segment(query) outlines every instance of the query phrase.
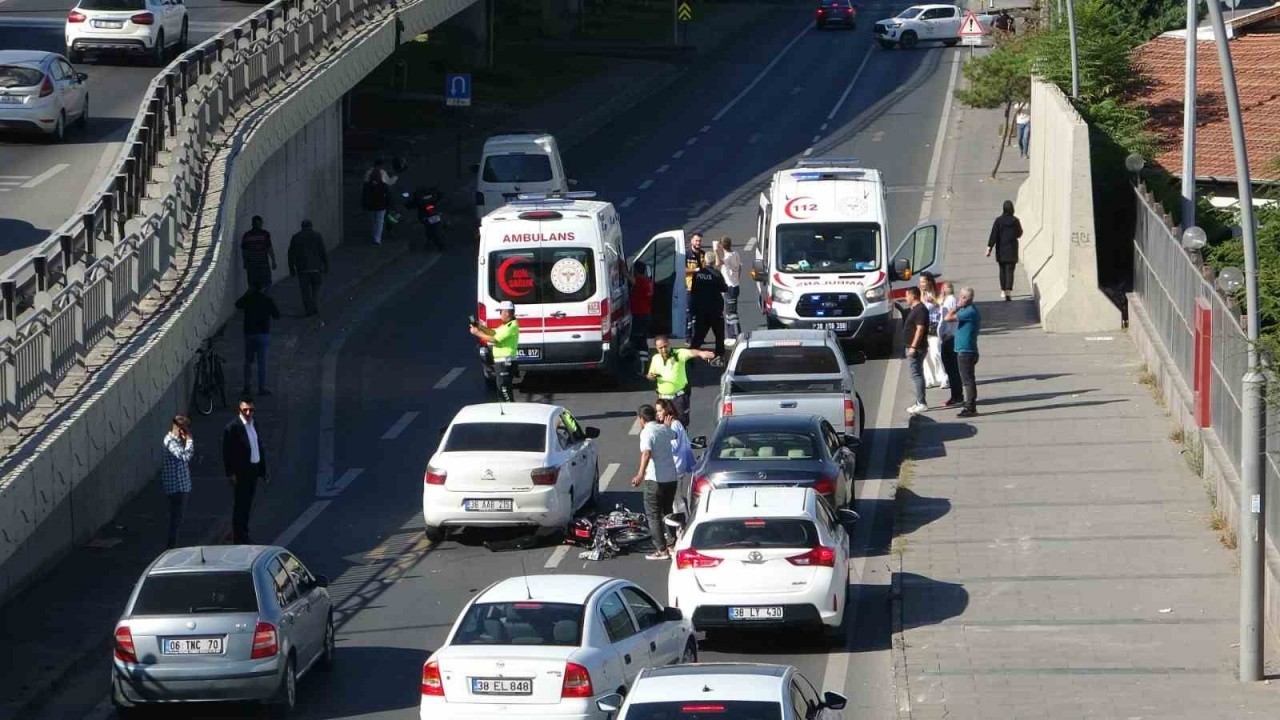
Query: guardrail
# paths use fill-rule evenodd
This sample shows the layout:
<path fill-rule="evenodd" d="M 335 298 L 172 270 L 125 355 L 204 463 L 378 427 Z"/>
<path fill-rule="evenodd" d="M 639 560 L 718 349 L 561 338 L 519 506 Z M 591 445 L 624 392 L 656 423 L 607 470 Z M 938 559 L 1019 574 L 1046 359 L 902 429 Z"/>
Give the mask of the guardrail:
<path fill-rule="evenodd" d="M 203 191 L 203 164 L 224 120 L 346 33 L 354 24 L 370 19 L 373 8 L 396 5 L 396 0 L 276 0 L 236 25 L 182 54 L 151 81 L 113 171 L 90 202 L 0 277 L 0 424 L 16 430 L 41 400 L 53 400 L 55 389 L 78 369 L 87 369 L 93 348 L 115 336 L 130 315 L 143 310 L 142 300 L 156 291 L 182 251 L 190 251 L 193 229 L 187 225 Z M 163 188 L 163 195 L 148 194 Z"/>

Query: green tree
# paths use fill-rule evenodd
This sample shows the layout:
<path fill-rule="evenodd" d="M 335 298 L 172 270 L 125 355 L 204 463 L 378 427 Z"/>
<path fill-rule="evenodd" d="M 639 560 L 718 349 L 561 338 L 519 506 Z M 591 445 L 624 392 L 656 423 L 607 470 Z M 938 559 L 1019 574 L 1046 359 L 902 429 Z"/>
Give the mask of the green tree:
<path fill-rule="evenodd" d="M 1013 131 L 1012 114 L 1015 104 L 1029 102 L 1031 74 L 1032 49 L 1032 36 L 1002 40 L 993 51 L 966 61 L 963 67 L 963 73 L 967 82 L 965 87 L 956 90 L 955 95 L 959 101 L 972 108 L 1003 109 L 1005 118 L 1001 142 L 991 177 L 995 177 L 1002 161 L 1004 149 L 1008 143 Z"/>

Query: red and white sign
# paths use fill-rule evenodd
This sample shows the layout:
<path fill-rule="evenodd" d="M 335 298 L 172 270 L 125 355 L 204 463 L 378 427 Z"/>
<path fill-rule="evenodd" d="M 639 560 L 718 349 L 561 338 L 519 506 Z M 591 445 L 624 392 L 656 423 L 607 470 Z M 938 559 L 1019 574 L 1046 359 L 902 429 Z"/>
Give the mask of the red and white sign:
<path fill-rule="evenodd" d="M 818 204 L 813 197 L 802 196 L 791 199 L 784 207 L 784 212 L 788 217 L 799 220 L 807 219 L 814 216 L 818 211 Z"/>
<path fill-rule="evenodd" d="M 969 10 L 966 15 L 960 26 L 959 33 L 960 37 L 980 37 L 986 35 L 987 31 L 977 18 L 973 11 Z"/>

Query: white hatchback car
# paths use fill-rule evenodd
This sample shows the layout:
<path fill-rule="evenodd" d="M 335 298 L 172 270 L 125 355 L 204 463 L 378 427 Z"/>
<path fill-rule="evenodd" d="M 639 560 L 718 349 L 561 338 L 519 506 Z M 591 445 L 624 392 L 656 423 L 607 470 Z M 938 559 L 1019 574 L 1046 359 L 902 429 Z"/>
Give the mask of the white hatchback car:
<path fill-rule="evenodd" d="M 849 572 L 849 537 L 844 525 L 857 520 L 857 514 L 847 508 L 836 511 L 811 488 L 788 487 L 726 488 L 701 496 L 694 520 L 677 541 L 669 573 L 669 602 L 689 615 L 698 629 L 787 625 L 819 629 L 827 628 L 838 636 L 843 630 Z"/>
<path fill-rule="evenodd" d="M 122 53 L 147 58 L 153 66 L 160 67 L 165 64 L 169 49 L 179 52 L 187 47 L 189 34 L 188 12 L 183 0 L 81 0 L 68 14 L 64 29 L 66 55 L 73 62 L 81 62 L 87 53 Z"/>
<path fill-rule="evenodd" d="M 65 58 L 54 53 L 23 50 L 0 50 L 0 130 L 43 133 L 56 140 L 63 140 L 69 122 L 73 122 L 83 129 L 87 125 L 89 114 L 88 75 L 74 70 Z"/>
<path fill-rule="evenodd" d="M 739 663 L 707 663 L 646 670 L 640 675 L 625 699 L 618 693 L 597 701 L 598 709 L 616 714 L 617 720 L 702 720 L 723 718 L 727 720 L 835 720 L 841 716 L 848 699 L 839 693 L 827 692 L 820 698 L 811 683 L 793 666 Z"/>
<path fill-rule="evenodd" d="M 595 703 L 609 694 L 627 691 L 643 668 L 697 662 L 697 647 L 692 624 L 678 609 L 664 607 L 642 588 L 626 580 L 587 575 L 537 575 L 509 578 L 486 588 L 467 604 L 443 645 L 430 656 L 421 671 L 421 720 L 517 720 L 522 717 L 543 720 L 577 720 L 606 717 Z"/>
<path fill-rule="evenodd" d="M 598 429 L 582 427 L 564 407 L 538 403 L 490 403 L 463 407 L 445 430 L 441 443 L 429 462 L 423 484 L 423 508 L 427 537 L 434 542 L 443 539 L 449 527 L 491 527 L 528 525 L 549 529 L 564 528 L 576 512 L 597 502 L 599 488 L 598 450 L 593 439 L 599 436 Z"/>

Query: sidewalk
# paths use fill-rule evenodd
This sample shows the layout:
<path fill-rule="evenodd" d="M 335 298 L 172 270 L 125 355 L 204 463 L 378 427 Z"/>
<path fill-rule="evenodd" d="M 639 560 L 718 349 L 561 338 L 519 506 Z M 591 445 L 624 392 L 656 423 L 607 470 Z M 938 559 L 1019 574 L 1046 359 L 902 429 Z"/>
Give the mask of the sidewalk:
<path fill-rule="evenodd" d="M 913 446 L 899 476 L 895 549 L 894 657 L 900 717 L 918 719 L 1276 717 L 1280 700 L 1273 688 L 1236 682 L 1238 583 L 1235 553 L 1224 548 L 1209 527 L 1209 503 L 1171 438 L 1171 425 L 1144 380 L 1144 367 L 1125 332 L 1102 336 L 1048 335 L 1040 329 L 1020 266 L 1014 302 L 1000 302 L 996 263 L 983 255 L 991 221 L 1025 178 L 1028 164 L 1009 149 L 998 179 L 988 179 L 996 150 L 997 112 L 960 109 L 948 137 L 956 152 L 953 171 L 942 175 L 951 195 L 937 210 L 948 222 L 946 277 L 974 288 L 983 319 L 978 370 L 980 416 L 964 422 L 940 407 L 942 391 L 929 391 L 934 410 L 912 421 Z"/>
<path fill-rule="evenodd" d="M 313 496 L 315 471 L 314 422 L 307 410 L 318 393 L 322 352 L 355 314 L 398 279 L 416 272 L 436 255 L 408 251 L 408 240 L 423 231 L 411 212 L 406 212 L 395 236 L 379 247 L 369 243 L 367 214 L 359 210 L 363 173 L 374 156 L 406 155 L 412 164 L 397 184 L 398 192 L 433 183 L 453 190 L 455 221 L 449 253 L 473 253 L 468 226 L 470 189 L 451 182 L 457 167 L 455 129 L 442 129 L 407 138 L 379 138 L 361 144 L 350 134 L 344 160 L 344 242 L 329 254 L 331 270 L 321 289 L 321 317 L 304 319 L 296 281 L 284 280 L 270 290 L 284 317 L 272 325 L 269 387 L 275 395 L 257 399 L 258 416 L 273 482 L 255 501 L 251 530 L 256 541 L 267 542 L 278 535 Z M 59 696 L 64 684 L 101 670 L 102 696 L 107 692 L 105 666 L 110 657 L 110 633 L 141 570 L 164 549 L 168 505 L 158 480 L 139 494 L 89 544 L 76 550 L 0 610 L 0 720 L 27 717 Z M 677 80 L 683 70 L 661 63 L 620 60 L 606 73 L 520 114 L 519 126 L 550 129 L 566 147 L 576 144 L 611 120 Z M 197 455 L 192 464 L 193 484 L 180 541 L 186 544 L 229 542 L 230 493 L 220 462 L 221 429 L 233 418 L 243 376 L 243 339 L 240 315 L 230 319 L 216 348 L 226 361 L 228 404 L 208 417 L 193 416 Z M 700 54 L 709 54 L 770 6 L 745 4 L 743 13 L 725 16 L 718 26 L 705 28 Z M 464 158 L 475 158 L 489 128 L 477 127 L 464 134 Z M 270 227 L 282 264 L 292 229 Z"/>

